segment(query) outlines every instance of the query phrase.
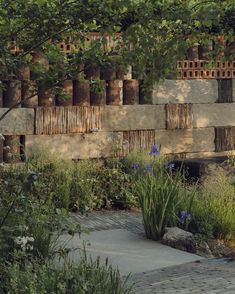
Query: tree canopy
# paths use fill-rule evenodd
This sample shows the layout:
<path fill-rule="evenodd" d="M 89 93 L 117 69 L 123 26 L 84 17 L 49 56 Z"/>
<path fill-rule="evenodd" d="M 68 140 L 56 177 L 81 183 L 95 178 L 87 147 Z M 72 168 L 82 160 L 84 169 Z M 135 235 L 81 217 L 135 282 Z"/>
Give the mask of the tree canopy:
<path fill-rule="evenodd" d="M 124 66 L 128 64 L 133 65 L 138 76 L 145 80 L 147 86 L 174 71 L 176 61 L 184 57 L 187 49 L 196 42 L 203 44 L 213 39 L 216 48 L 218 37 L 223 35 L 228 44 L 233 42 L 235 23 L 235 0 L 144 0 L 63 0 L 1 0 L 0 7 L 0 72 L 2 79 L 13 79 L 17 77 L 19 66 L 26 65 L 37 72 L 37 82 L 44 83 L 49 87 L 59 87 L 61 80 L 75 77 L 81 70 L 81 65 L 87 62 L 91 64 L 106 64 L 114 60 Z M 70 54 L 64 54 L 57 45 L 68 38 L 77 48 Z M 43 52 L 48 60 L 48 66 L 32 63 L 32 54 L 36 52 Z M 114 40 L 117 33 L 122 33 L 122 42 L 117 42 L 115 47 L 104 50 L 108 33 Z M 88 42 L 90 32 L 99 32 L 100 36 L 96 41 Z M 18 46 L 20 50 L 14 53 L 9 49 L 13 46 Z"/>

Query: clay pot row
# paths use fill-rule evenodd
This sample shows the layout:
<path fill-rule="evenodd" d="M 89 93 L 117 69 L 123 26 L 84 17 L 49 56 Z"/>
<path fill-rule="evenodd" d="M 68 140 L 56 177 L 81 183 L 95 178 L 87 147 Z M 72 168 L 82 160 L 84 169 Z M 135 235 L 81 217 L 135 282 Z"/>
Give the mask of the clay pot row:
<path fill-rule="evenodd" d="M 187 59 L 190 60 L 206 60 L 210 59 L 211 53 L 213 52 L 214 48 L 213 42 L 211 41 L 204 45 L 200 45 L 196 44 L 188 49 L 187 54 Z M 218 58 L 220 58 L 224 56 L 224 52 L 227 51 L 229 55 L 230 54 L 234 54 L 235 52 L 235 40 L 228 45 L 226 45 L 226 43 L 223 38 L 218 38 L 219 43 L 220 43 L 222 48 L 224 48 L 218 54 Z"/>
<path fill-rule="evenodd" d="M 139 81 L 133 79 L 131 80 L 114 80 L 108 81 L 100 80 L 97 85 L 97 89 L 94 89 L 88 81 L 74 80 L 67 80 L 62 83 L 63 94 L 54 94 L 52 90 L 46 90 L 42 86 L 36 89 L 34 81 L 22 81 L 16 80 L 8 81 L 4 81 L 5 89 L 0 98 L 0 107 L 10 107 L 23 100 L 22 107 L 32 107 L 43 106 L 48 107 L 56 105 L 57 106 L 65 106 L 74 105 L 78 106 L 101 105 L 106 105 L 139 104 Z M 28 97 L 32 98 L 25 100 Z"/>

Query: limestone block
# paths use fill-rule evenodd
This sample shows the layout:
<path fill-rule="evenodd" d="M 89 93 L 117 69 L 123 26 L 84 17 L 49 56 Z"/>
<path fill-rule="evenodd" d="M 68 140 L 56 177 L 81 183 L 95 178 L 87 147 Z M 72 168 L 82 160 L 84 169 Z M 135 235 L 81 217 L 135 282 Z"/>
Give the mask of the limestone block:
<path fill-rule="evenodd" d="M 147 105 L 126 105 L 124 106 L 108 106 L 104 107 L 103 111 L 103 115 L 101 125 L 101 129 L 104 131 L 120 131 L 135 130 L 158 129 L 165 129 L 165 111 L 163 105 L 159 106 Z"/>
<path fill-rule="evenodd" d="M 198 129 L 176 130 L 159 130 L 155 131 L 155 140 L 157 144 L 161 146 L 161 153 L 164 154 L 191 152 L 209 152 L 215 150 L 214 139 L 215 135 L 214 132 L 214 128 L 204 128 L 202 129 Z"/>
<path fill-rule="evenodd" d="M 230 155 L 230 156 L 235 155 L 235 150 L 231 151 L 215 152 L 193 152 L 195 153 L 188 152 L 190 153 L 183 152 L 181 153 L 168 155 L 168 156 L 170 160 L 181 159 L 193 159 L 204 158 L 202 159 L 209 158 L 224 157 L 224 158 Z"/>
<path fill-rule="evenodd" d="M 95 158 L 111 156 L 116 152 L 122 142 L 122 133 L 118 132 L 114 133 L 106 132 L 93 132 L 95 133 L 83 134 L 74 134 L 52 135 L 32 135 L 26 136 L 25 141 L 25 146 L 26 156 L 29 157 L 34 151 L 39 149 L 43 152 L 51 153 L 61 158 L 68 159 L 76 159 Z"/>
<path fill-rule="evenodd" d="M 210 127 L 214 127 L 221 126 L 219 127 L 228 126 L 235 126 L 235 103 L 218 103 L 214 104 L 198 104 L 193 105 L 193 127 L 200 128 Z"/>
<path fill-rule="evenodd" d="M 217 101 L 218 97 L 218 85 L 216 80 L 166 80 L 162 83 L 154 86 L 152 94 L 153 104 L 158 104 L 179 103 L 213 103 Z"/>
<path fill-rule="evenodd" d="M 6 135 L 18 135 L 33 134 L 34 132 L 34 109 L 26 108 L 17 108 L 12 110 L 11 110 L 1 122 L 0 120 L 0 133 Z M 7 110 L 7 108 L 0 108 L 0 116 L 4 114 Z"/>
<path fill-rule="evenodd" d="M 232 90 L 233 102 L 235 102 L 235 79 L 232 79 Z"/>

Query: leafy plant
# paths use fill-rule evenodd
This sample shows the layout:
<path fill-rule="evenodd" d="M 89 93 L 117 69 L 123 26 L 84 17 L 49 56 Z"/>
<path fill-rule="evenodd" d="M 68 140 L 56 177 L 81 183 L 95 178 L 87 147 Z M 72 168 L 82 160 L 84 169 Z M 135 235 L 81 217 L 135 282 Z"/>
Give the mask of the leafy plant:
<path fill-rule="evenodd" d="M 58 208 L 54 200 L 54 195 L 44 181 L 45 174 L 41 171 L 37 171 L 30 170 L 28 165 L 18 167 L 11 167 L 7 170 L 1 170 L 0 179 L 0 245 L 0 258 L 10 259 L 14 249 L 28 251 L 31 255 L 40 257 L 48 257 L 51 253 L 52 246 L 56 237 L 56 233 L 69 227 L 72 231 L 76 226 L 64 221 L 68 211 Z M 29 243 L 24 240 L 31 240 Z"/>
<path fill-rule="evenodd" d="M 112 160 L 106 162 L 102 169 L 101 168 L 97 175 L 97 180 L 99 184 L 96 187 L 96 192 L 95 190 L 96 195 L 102 195 L 104 206 L 108 207 L 129 208 L 134 206 L 138 206 L 138 201 L 134 194 L 134 187 L 131 175 L 124 171 L 122 165 L 118 162 L 112 162 Z"/>
<path fill-rule="evenodd" d="M 54 265 L 49 261 L 45 261 L 40 263 L 34 261 L 14 262 L 12 265 L 7 263 L 5 277 L 0 286 L 1 292 L 30 294 L 35 293 L 68 293 L 75 294 L 79 293 L 96 294 L 126 294 L 131 292 L 131 286 L 127 284 L 128 278 L 123 281 L 118 270 L 113 268 L 107 262 L 103 266 L 98 259 L 96 261 L 88 260 L 85 253 L 83 253 L 80 260 L 77 265 L 64 258 L 63 265 L 60 269 L 56 269 Z"/>

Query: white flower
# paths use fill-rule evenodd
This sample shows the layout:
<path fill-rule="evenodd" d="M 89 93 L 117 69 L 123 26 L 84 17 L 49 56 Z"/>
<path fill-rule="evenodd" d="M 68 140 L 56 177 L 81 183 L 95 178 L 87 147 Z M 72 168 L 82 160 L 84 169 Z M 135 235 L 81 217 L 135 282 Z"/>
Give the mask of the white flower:
<path fill-rule="evenodd" d="M 5 139 L 5 138 L 1 133 L 0 135 L 0 140 L 4 141 Z"/>
<path fill-rule="evenodd" d="M 27 242 L 34 242 L 34 239 L 35 238 L 26 236 L 24 237 L 19 236 L 14 239 L 16 240 L 14 240 L 17 245 L 20 245 L 21 248 L 24 252 L 27 248 L 27 250 L 33 250 L 33 245 L 32 245 Z"/>
<path fill-rule="evenodd" d="M 11 149 L 10 146 L 4 146 L 3 149 L 6 150 L 10 150 Z"/>

